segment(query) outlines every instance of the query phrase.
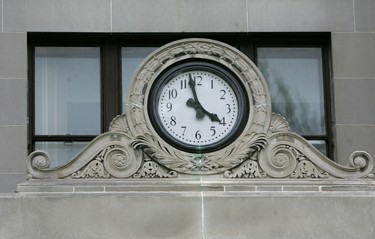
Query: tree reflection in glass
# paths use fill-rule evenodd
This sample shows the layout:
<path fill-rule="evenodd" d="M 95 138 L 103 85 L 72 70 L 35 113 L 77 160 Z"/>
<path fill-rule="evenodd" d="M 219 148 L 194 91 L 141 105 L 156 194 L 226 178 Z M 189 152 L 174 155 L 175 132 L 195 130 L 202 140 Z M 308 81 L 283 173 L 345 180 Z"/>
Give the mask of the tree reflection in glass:
<path fill-rule="evenodd" d="M 258 48 L 258 66 L 262 72 L 268 83 L 271 92 L 273 112 L 278 113 L 286 117 L 292 131 L 302 135 L 326 135 L 324 104 L 323 77 L 321 48 Z"/>

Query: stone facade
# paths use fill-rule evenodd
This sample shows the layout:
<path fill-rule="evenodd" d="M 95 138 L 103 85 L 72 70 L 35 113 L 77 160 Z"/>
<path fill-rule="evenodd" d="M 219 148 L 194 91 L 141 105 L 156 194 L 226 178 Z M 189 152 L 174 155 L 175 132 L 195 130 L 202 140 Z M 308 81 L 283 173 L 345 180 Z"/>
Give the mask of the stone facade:
<path fill-rule="evenodd" d="M 227 44 L 215 40 L 196 38 L 187 38 L 166 44 L 157 49 L 145 59 L 133 76 L 127 98 L 126 112 L 114 118 L 110 124 L 109 131 L 96 137 L 77 155 L 65 164 L 51 169 L 49 155 L 41 150 L 29 154 L 27 166 L 27 179 L 40 179 L 42 188 L 44 179 L 93 179 L 100 178 L 111 179 L 176 178 L 181 179 L 186 176 L 206 180 L 210 175 L 225 177 L 228 182 L 236 178 L 260 179 L 324 179 L 328 180 L 341 179 L 356 179 L 373 177 L 372 171 L 374 164 L 372 157 L 366 151 L 355 151 L 349 158 L 349 168 L 339 165 L 323 155 L 303 138 L 289 130 L 289 124 L 283 116 L 273 113 L 271 107 L 271 98 L 266 81 L 254 63 L 240 51 Z M 210 151 L 203 149 L 195 152 L 178 148 L 157 133 L 157 125 L 151 122 L 151 105 L 156 99 L 151 97 L 155 86 L 161 81 L 159 77 L 166 70 L 184 63 L 188 60 L 196 62 L 208 61 L 226 69 L 236 76 L 236 81 L 244 87 L 243 97 L 249 101 L 249 112 L 241 132 L 230 143 Z M 181 108 L 185 113 L 189 102 L 197 102 L 196 117 L 191 117 L 184 128 L 190 128 L 189 122 L 205 124 L 198 116 L 198 110 L 202 110 L 195 89 L 195 84 L 189 73 L 189 85 L 193 92 L 186 88 L 190 94 L 181 96 Z M 174 117 L 188 117 L 179 113 L 173 113 Z M 210 118 L 209 125 L 213 124 L 214 118 Z M 187 100 L 193 94 L 195 99 Z M 207 114 L 213 116 L 207 110 L 203 117 Z"/>
<path fill-rule="evenodd" d="M 27 148 L 27 33 L 32 31 L 53 32 L 298 32 L 325 31 L 332 32 L 332 80 L 334 120 L 333 125 L 335 140 L 335 158 L 341 164 L 345 165 L 351 153 L 356 150 L 364 150 L 375 156 L 373 145 L 375 138 L 373 96 L 372 91 L 375 87 L 374 57 L 375 41 L 375 19 L 372 13 L 375 8 L 375 3 L 370 0 L 321 0 L 317 1 L 307 0 L 301 1 L 297 4 L 293 0 L 283 1 L 232 0 L 188 1 L 166 0 L 156 2 L 144 0 L 137 1 L 99 0 L 70 0 L 61 2 L 56 0 L 2 0 L 0 8 L 0 98 L 0 107 L 2 112 L 0 116 L 0 192 L 11 192 L 15 190 L 15 185 L 25 179 Z"/>
<path fill-rule="evenodd" d="M 375 83 L 375 16 L 375 2 L 371 0 L 287 0 L 283 1 L 273 0 L 162 0 L 158 1 L 144 0 L 0 0 L 0 15 L 0 192 L 9 193 L 0 195 L 0 238 L 64 238 L 67 234 L 71 238 L 96 238 L 112 236 L 116 238 L 150 238 L 154 237 L 173 238 L 302 238 L 373 238 L 374 232 L 373 216 L 375 208 L 372 181 L 362 181 L 357 185 L 336 185 L 332 188 L 308 184 L 295 186 L 273 184 L 237 185 L 232 192 L 220 191 L 204 192 L 218 186 L 209 184 L 208 187 L 195 186 L 182 193 L 174 193 L 164 189 L 156 188 L 157 193 L 129 193 L 133 187 L 114 185 L 113 189 L 121 192 L 109 192 L 110 188 L 89 184 L 83 187 L 61 185 L 53 188 L 64 192 L 49 194 L 31 193 L 36 187 L 32 181 L 19 187 L 29 192 L 27 197 L 23 194 L 8 194 L 16 190 L 16 184 L 26 180 L 27 136 L 27 32 L 39 31 L 44 32 L 205 32 L 332 32 L 331 71 L 333 123 L 335 142 L 335 161 L 345 166 L 354 150 L 364 150 L 375 156 L 375 110 L 373 106 Z M 42 188 L 48 190 L 48 184 Z"/>
<path fill-rule="evenodd" d="M 374 232 L 373 213 L 375 209 L 375 196 L 374 185 L 362 187 L 357 185 L 334 185 L 320 190 L 318 185 L 305 185 L 293 186 L 286 184 L 269 185 L 260 183 L 255 190 L 255 184 L 244 187 L 236 187 L 226 186 L 226 191 L 211 184 L 201 186 L 198 180 L 194 185 L 176 188 L 160 181 L 163 186 L 146 184 L 144 188 L 136 185 L 112 184 L 105 193 L 94 185 L 86 185 L 86 188 L 75 188 L 76 193 L 59 192 L 19 194 L 15 196 L 3 195 L 0 204 L 0 237 L 5 239 L 18 238 L 154 238 L 217 238 L 261 238 L 265 239 L 280 238 L 321 238 L 328 239 L 357 238 L 368 239 L 373 238 Z M 356 189 L 356 197 L 350 192 Z"/>

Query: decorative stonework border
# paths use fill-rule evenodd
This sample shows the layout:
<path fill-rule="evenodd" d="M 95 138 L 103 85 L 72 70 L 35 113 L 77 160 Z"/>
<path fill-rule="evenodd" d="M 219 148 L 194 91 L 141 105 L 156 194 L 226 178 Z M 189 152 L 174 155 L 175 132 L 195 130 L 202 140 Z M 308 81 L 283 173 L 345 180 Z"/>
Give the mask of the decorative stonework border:
<path fill-rule="evenodd" d="M 130 147 L 129 146 L 132 137 L 125 133 L 118 131 L 116 132 L 108 132 L 100 135 L 88 144 L 82 151 L 66 164 L 62 166 L 54 168 L 49 168 L 49 157 L 44 151 L 35 151 L 29 155 L 27 164 L 28 178 L 44 178 L 48 179 L 63 178 L 108 178 L 112 177 L 117 178 L 124 178 L 129 177 L 136 173 L 143 162 L 142 154 L 141 152 Z"/>
<path fill-rule="evenodd" d="M 93 140 L 77 155 L 68 163 L 56 168 L 49 168 L 49 157 L 45 152 L 39 151 L 29 154 L 27 166 L 28 179 L 34 178 L 41 179 L 71 179 L 75 180 L 108 179 L 176 178 L 188 176 L 215 177 L 221 176 L 226 180 L 232 180 L 236 178 L 255 178 L 285 180 L 308 179 L 328 180 L 337 179 L 355 179 L 372 177 L 373 159 L 368 153 L 361 151 L 354 152 L 349 159 L 350 166 L 346 167 L 337 164 L 322 154 L 302 137 L 289 131 L 289 125 L 285 118 L 280 115 L 271 113 L 271 102 L 266 82 L 254 64 L 239 51 L 223 43 L 205 39 L 186 39 L 165 45 L 157 50 L 145 60 L 137 70 L 128 94 L 127 113 L 115 117 L 109 126 L 109 132 L 101 134 Z M 174 63 L 191 58 L 210 60 L 227 67 L 235 73 L 245 87 L 250 105 L 250 116 L 242 134 L 232 143 L 220 150 L 204 154 L 194 154 L 176 149 L 161 139 L 153 128 L 148 115 L 147 108 L 148 96 L 152 85 L 163 70 Z"/>
<path fill-rule="evenodd" d="M 204 39 L 185 39 L 168 44 L 160 48 L 147 58 L 138 69 L 136 73 L 128 94 L 127 115 L 127 121 L 129 130 L 135 137 L 134 147 L 143 150 L 160 164 L 178 172 L 190 174 L 215 174 L 229 169 L 242 163 L 245 159 L 259 148 L 263 148 L 267 142 L 265 135 L 269 127 L 271 116 L 271 102 L 267 85 L 265 80 L 257 68 L 249 59 L 236 49 L 226 44 L 216 41 Z M 208 60 L 224 66 L 236 74 L 247 92 L 250 105 L 249 119 L 242 134 L 232 143 L 220 150 L 202 155 L 181 151 L 166 143 L 156 132 L 153 128 L 149 118 L 147 103 L 151 87 L 160 73 L 168 67 L 179 62 L 188 59 L 198 59 Z"/>

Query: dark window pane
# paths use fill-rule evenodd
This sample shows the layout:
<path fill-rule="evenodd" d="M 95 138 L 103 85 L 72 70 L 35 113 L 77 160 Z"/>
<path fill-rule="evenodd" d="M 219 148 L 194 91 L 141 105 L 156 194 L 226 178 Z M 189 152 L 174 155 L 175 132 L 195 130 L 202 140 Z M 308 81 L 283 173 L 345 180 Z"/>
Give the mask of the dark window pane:
<path fill-rule="evenodd" d="M 327 146 L 325 141 L 323 140 L 309 140 L 309 144 L 310 143 L 322 153 L 322 154 L 327 155 Z"/>
<path fill-rule="evenodd" d="M 36 142 L 35 145 L 35 150 L 40 150 L 44 151 L 49 155 L 50 163 L 50 168 L 57 167 L 65 164 L 71 160 L 75 156 L 86 146 L 88 142 L 76 142 L 69 141 L 65 142 Z"/>
<path fill-rule="evenodd" d="M 100 48 L 96 47 L 35 47 L 35 135 L 95 135 L 101 133 L 100 100 Z"/>
<path fill-rule="evenodd" d="M 324 104 L 323 80 L 322 63 L 322 55 L 321 48 L 258 48 L 258 65 L 269 85 L 272 101 L 273 112 L 278 113 L 286 117 L 292 130 L 297 133 L 303 135 L 326 135 Z"/>

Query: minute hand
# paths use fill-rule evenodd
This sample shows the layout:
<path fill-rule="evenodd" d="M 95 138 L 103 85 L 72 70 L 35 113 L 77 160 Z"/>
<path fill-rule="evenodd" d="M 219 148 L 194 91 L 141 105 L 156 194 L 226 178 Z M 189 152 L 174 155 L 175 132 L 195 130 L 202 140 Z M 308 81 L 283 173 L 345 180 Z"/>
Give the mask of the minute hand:
<path fill-rule="evenodd" d="M 196 93 L 195 86 L 195 82 L 192 78 L 190 73 L 189 76 L 189 85 L 192 90 L 195 103 L 194 109 L 195 108 L 197 112 L 197 118 L 203 118 L 205 113 L 212 121 L 214 121 L 221 122 L 217 115 L 209 112 L 203 108 L 203 107 L 199 101 Z M 191 105 L 192 101 L 192 99 L 189 99 L 187 103 L 190 102 L 188 105 Z M 204 114 L 202 115 L 201 113 L 203 112 Z"/>
<path fill-rule="evenodd" d="M 195 82 L 192 78 L 190 73 L 189 76 L 189 81 L 188 83 L 191 89 L 192 89 L 193 95 L 195 102 L 197 102 L 200 106 L 199 100 L 198 100 L 195 88 Z"/>
<path fill-rule="evenodd" d="M 218 118 L 217 114 L 210 113 L 202 107 L 203 112 L 211 119 L 211 121 L 221 122 L 222 121 Z"/>

